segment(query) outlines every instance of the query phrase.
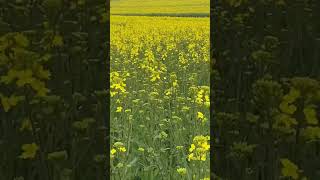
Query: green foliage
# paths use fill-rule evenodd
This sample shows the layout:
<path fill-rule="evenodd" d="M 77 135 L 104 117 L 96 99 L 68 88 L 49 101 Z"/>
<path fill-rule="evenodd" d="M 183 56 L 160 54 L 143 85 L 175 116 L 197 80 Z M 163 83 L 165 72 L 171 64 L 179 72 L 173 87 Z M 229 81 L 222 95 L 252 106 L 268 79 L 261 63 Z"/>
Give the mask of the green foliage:
<path fill-rule="evenodd" d="M 66 160 L 68 157 L 68 155 L 66 151 L 65 150 L 63 151 L 59 151 L 53 152 L 48 154 L 48 160 Z"/>
<path fill-rule="evenodd" d="M 282 176 L 286 177 L 290 177 L 295 180 L 297 180 L 299 177 L 299 169 L 294 163 L 287 159 L 280 159 L 280 161 L 282 165 L 283 166 L 281 170 Z"/>
<path fill-rule="evenodd" d="M 34 159 L 39 148 L 37 144 L 33 143 L 31 144 L 26 144 L 22 145 L 22 148 L 23 152 L 19 157 L 23 159 Z"/>
<path fill-rule="evenodd" d="M 91 123 L 95 122 L 95 120 L 91 118 L 86 118 L 80 121 L 76 121 L 73 123 L 73 127 L 79 130 L 84 130 L 88 128 Z"/>
<path fill-rule="evenodd" d="M 315 105 L 312 105 L 305 107 L 303 110 L 305 117 L 307 123 L 311 125 L 317 125 L 318 123 L 316 108 L 316 106 Z"/>
<path fill-rule="evenodd" d="M 255 145 L 248 145 L 247 142 L 234 142 L 232 146 L 231 145 L 231 149 L 230 156 L 233 156 L 237 158 L 244 158 L 242 157 L 247 156 L 253 153 L 254 149 L 257 146 Z"/>
<path fill-rule="evenodd" d="M 307 127 L 302 130 L 302 135 L 306 140 L 310 140 L 312 141 L 314 140 L 319 141 L 320 139 L 320 128 L 318 127 Z"/>

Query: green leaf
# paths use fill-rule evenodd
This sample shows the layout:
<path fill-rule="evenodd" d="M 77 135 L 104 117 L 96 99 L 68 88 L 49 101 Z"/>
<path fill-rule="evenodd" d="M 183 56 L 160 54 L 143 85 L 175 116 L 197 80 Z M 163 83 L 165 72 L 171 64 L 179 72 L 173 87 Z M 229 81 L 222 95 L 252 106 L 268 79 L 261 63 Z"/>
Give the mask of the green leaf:
<path fill-rule="evenodd" d="M 20 176 L 18 177 L 14 177 L 14 179 L 12 180 L 24 180 L 24 177 Z"/>
<path fill-rule="evenodd" d="M 279 107 L 281 111 L 287 114 L 292 115 L 297 109 L 295 105 L 289 105 L 288 102 L 284 101 L 285 102 L 280 103 Z"/>
<path fill-rule="evenodd" d="M 62 4 L 61 0 L 45 0 L 43 3 L 44 7 L 50 9 L 56 9 L 60 8 Z"/>
<path fill-rule="evenodd" d="M 294 126 L 298 124 L 297 123 L 296 119 L 286 114 L 282 113 L 276 116 L 275 117 L 275 121 L 272 126 L 274 127 L 272 128 L 281 132 L 290 134 L 291 133 L 295 133 L 295 131 Z"/>
<path fill-rule="evenodd" d="M 260 50 L 256 50 L 258 51 L 254 51 L 252 54 L 252 58 L 256 61 L 262 61 L 262 62 L 270 60 L 272 57 L 271 53 L 270 53 L 266 51 Z"/>
<path fill-rule="evenodd" d="M 73 123 L 73 127 L 76 129 L 81 130 L 87 129 L 88 127 L 88 123 L 86 123 L 82 121 L 77 121 Z"/>
<path fill-rule="evenodd" d="M 31 144 L 23 144 L 22 147 L 23 152 L 19 157 L 23 159 L 34 159 L 35 156 L 39 148 L 37 144 L 33 143 Z"/>
<path fill-rule="evenodd" d="M 294 102 L 295 100 L 301 96 L 301 92 L 298 90 L 294 88 L 291 88 L 288 94 L 283 97 L 283 100 L 289 104 Z"/>
<path fill-rule="evenodd" d="M 284 0 L 276 0 L 275 3 L 275 4 L 279 6 L 283 6 L 286 5 L 286 1 Z"/>
<path fill-rule="evenodd" d="M 64 151 L 59 151 L 53 152 L 48 154 L 48 160 L 66 160 L 68 158 L 68 154 L 67 151 L 63 150 Z"/>
<path fill-rule="evenodd" d="M 282 166 L 281 172 L 282 176 L 286 177 L 290 177 L 295 180 L 299 178 L 299 168 L 292 162 L 288 159 L 280 159 L 281 163 L 283 167 Z"/>
<path fill-rule="evenodd" d="M 252 123 L 256 123 L 258 120 L 259 118 L 260 117 L 251 113 L 247 113 L 246 116 L 247 114 L 247 120 Z"/>
<path fill-rule="evenodd" d="M 28 41 L 27 37 L 20 33 L 19 33 L 14 36 L 15 42 L 16 42 L 18 46 L 25 47 L 27 47 L 29 44 L 29 39 Z"/>
<path fill-rule="evenodd" d="M 320 139 L 320 127 L 307 127 L 303 129 L 301 133 L 301 135 L 305 138 L 309 140 L 313 140 Z"/>
<path fill-rule="evenodd" d="M 61 172 L 60 180 L 71 180 L 72 172 L 72 170 L 67 168 L 64 168 Z"/>
<path fill-rule="evenodd" d="M 309 106 L 305 107 L 303 111 L 307 122 L 309 124 L 314 125 L 318 124 L 317 113 L 315 109 L 315 106 Z"/>
<path fill-rule="evenodd" d="M 79 130 L 83 130 L 88 128 L 90 124 L 94 123 L 95 121 L 95 119 L 93 118 L 84 118 L 83 120 L 74 122 L 73 125 L 73 127 Z"/>

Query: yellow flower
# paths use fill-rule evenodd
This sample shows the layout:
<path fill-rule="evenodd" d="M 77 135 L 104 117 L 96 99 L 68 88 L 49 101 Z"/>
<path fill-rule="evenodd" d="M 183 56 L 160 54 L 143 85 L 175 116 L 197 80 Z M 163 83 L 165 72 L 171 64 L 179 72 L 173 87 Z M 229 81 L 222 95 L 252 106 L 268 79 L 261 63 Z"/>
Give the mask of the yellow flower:
<path fill-rule="evenodd" d="M 206 161 L 206 154 L 202 154 L 201 157 L 201 161 Z"/>
<path fill-rule="evenodd" d="M 120 147 L 118 148 L 120 152 L 126 152 L 126 148 L 124 147 Z"/>
<path fill-rule="evenodd" d="M 123 108 L 121 107 L 117 107 L 116 112 L 121 112 Z"/>
<path fill-rule="evenodd" d="M 144 148 L 140 147 L 139 146 L 138 151 L 144 152 Z"/>
<path fill-rule="evenodd" d="M 110 92 L 111 97 L 115 96 L 117 93 L 118 92 Z"/>
<path fill-rule="evenodd" d="M 210 143 L 209 145 L 206 141 L 205 143 L 201 144 L 202 148 L 204 148 L 205 151 L 208 151 L 210 148 Z"/>
<path fill-rule="evenodd" d="M 202 112 L 198 112 L 197 114 L 197 118 L 200 119 L 204 119 L 204 116 Z"/>
<path fill-rule="evenodd" d="M 208 152 L 210 148 L 210 144 L 208 142 L 210 137 L 209 136 L 205 136 L 199 135 L 201 136 L 195 136 L 193 140 L 193 144 L 191 144 L 191 146 L 189 150 L 190 154 L 188 156 L 188 160 L 197 160 L 206 161 L 207 153 Z"/>
<path fill-rule="evenodd" d="M 189 152 L 191 152 L 195 149 L 195 145 L 193 144 L 191 144 L 191 146 L 189 150 Z"/>
<path fill-rule="evenodd" d="M 112 148 L 114 149 L 111 149 L 111 154 L 113 155 L 117 152 L 116 149 Z"/>
<path fill-rule="evenodd" d="M 117 142 L 115 143 L 114 143 L 113 147 L 117 148 L 119 151 L 120 152 L 126 152 L 126 148 L 125 148 L 123 143 L 121 142 Z"/>
<path fill-rule="evenodd" d="M 180 175 L 185 175 L 187 171 L 186 168 L 178 168 L 177 171 Z"/>
<path fill-rule="evenodd" d="M 207 102 L 211 100 L 210 99 L 208 95 L 205 95 L 205 99 Z"/>
<path fill-rule="evenodd" d="M 194 160 L 194 154 L 192 153 L 188 155 L 188 161 L 193 160 Z"/>

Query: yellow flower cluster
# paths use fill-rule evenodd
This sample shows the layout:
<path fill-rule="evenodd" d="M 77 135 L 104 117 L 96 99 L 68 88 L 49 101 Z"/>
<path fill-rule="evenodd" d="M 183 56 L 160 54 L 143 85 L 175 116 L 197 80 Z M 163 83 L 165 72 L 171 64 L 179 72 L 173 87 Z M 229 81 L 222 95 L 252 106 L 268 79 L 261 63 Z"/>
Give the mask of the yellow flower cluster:
<path fill-rule="evenodd" d="M 210 136 L 205 136 L 199 135 L 201 136 L 195 136 L 192 143 L 190 148 L 189 149 L 190 154 L 188 156 L 188 161 L 195 160 L 207 161 L 206 160 L 207 156 L 207 152 L 208 154 L 210 148 L 210 144 L 207 142 L 210 141 Z"/>
<path fill-rule="evenodd" d="M 125 148 L 123 143 L 121 142 L 117 142 L 115 143 L 114 143 L 113 147 L 110 151 L 111 159 L 114 158 L 117 152 L 122 153 L 126 152 L 126 148 Z"/>
<path fill-rule="evenodd" d="M 202 112 L 197 112 L 197 119 L 202 122 L 206 122 L 207 120 L 207 119 Z"/>
<path fill-rule="evenodd" d="M 110 80 L 111 86 L 110 85 L 111 91 L 111 97 L 112 97 L 117 94 L 121 92 L 126 92 L 126 85 L 125 83 L 126 79 L 125 77 L 127 76 L 121 77 L 120 74 L 117 72 L 111 72 L 110 76 Z"/>
<path fill-rule="evenodd" d="M 210 97 L 209 99 L 210 94 L 210 90 L 209 86 L 201 86 L 200 85 L 199 90 L 197 93 L 195 102 L 200 105 L 205 105 L 205 107 L 209 108 L 210 106 Z"/>

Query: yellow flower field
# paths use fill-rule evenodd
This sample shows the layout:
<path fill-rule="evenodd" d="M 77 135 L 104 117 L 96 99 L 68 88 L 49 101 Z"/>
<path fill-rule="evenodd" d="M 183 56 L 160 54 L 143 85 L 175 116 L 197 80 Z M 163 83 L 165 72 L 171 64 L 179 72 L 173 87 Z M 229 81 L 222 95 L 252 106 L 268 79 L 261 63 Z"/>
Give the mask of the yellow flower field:
<path fill-rule="evenodd" d="M 209 108 L 210 104 L 209 95 L 209 18 L 197 18 L 126 16 L 115 16 L 111 17 L 111 73 L 110 77 L 111 85 L 111 153 L 110 151 L 112 179 L 141 179 L 145 180 L 160 179 L 205 179 L 209 177 L 209 153 L 210 149 L 209 122 Z"/>

